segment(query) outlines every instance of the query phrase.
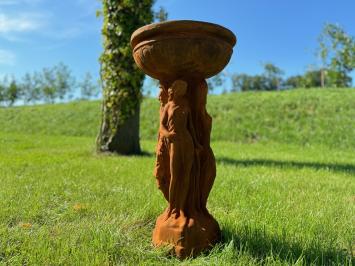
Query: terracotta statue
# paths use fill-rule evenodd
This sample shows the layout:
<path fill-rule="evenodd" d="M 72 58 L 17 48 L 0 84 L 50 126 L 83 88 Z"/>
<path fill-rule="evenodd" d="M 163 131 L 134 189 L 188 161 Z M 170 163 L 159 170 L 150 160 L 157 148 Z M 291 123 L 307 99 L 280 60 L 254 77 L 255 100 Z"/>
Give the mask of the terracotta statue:
<path fill-rule="evenodd" d="M 157 219 L 153 234 L 153 245 L 158 246 L 167 245 L 171 247 L 171 251 L 180 258 L 194 256 L 207 249 L 211 248 L 220 238 L 220 226 L 207 209 L 207 200 L 216 176 L 216 167 L 214 155 L 210 146 L 210 137 L 212 126 L 212 119 L 206 110 L 206 102 L 208 90 L 206 79 L 220 72 L 230 60 L 236 40 L 235 35 L 227 29 L 216 24 L 194 21 L 168 21 L 145 26 L 135 31 L 131 38 L 134 59 L 138 66 L 148 75 L 159 80 L 161 85 L 159 94 L 160 106 L 160 122 L 154 174 L 158 185 L 168 203 L 167 208 Z"/>

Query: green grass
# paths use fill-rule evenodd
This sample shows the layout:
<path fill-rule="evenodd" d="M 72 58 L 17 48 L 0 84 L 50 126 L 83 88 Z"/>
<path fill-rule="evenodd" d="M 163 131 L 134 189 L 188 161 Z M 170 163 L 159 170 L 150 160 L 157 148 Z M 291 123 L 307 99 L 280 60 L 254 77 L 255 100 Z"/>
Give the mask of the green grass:
<path fill-rule="evenodd" d="M 291 143 L 304 146 L 318 144 L 344 148 L 355 149 L 355 89 L 301 89 L 281 92 L 238 93 L 215 96 L 209 96 L 208 109 L 214 120 L 212 139 L 245 143 L 256 142 L 272 142 Z M 0 119 L 2 123 L 1 130 L 7 132 L 32 133 L 52 135 L 82 136 L 95 137 L 98 131 L 100 118 L 100 102 L 75 102 L 68 104 L 64 104 L 8 108 L 0 108 Z M 157 99 L 145 99 L 142 104 L 141 117 L 141 138 L 145 140 L 155 140 L 158 126 L 158 111 L 159 105 Z"/>
<path fill-rule="evenodd" d="M 156 124 L 152 125 L 148 118 L 157 117 L 157 103 L 149 99 L 143 103 L 142 122 L 142 146 L 147 156 L 100 156 L 93 153 L 100 108 L 98 102 L 82 102 L 49 106 L 21 107 L 0 110 L 0 232 L 0 265 L 353 265 L 355 252 L 355 182 L 354 129 L 354 92 L 338 90 L 301 90 L 289 92 L 211 96 L 209 108 L 215 120 L 212 146 L 217 160 L 217 177 L 207 206 L 221 226 L 223 239 L 211 252 L 183 262 L 167 256 L 164 250 L 155 250 L 150 243 L 156 217 L 166 208 L 166 202 L 156 187 L 152 172 L 155 159 L 153 154 L 155 146 Z M 257 127 L 260 134 L 252 137 L 243 136 L 243 130 L 252 132 Z M 306 106 L 315 106 L 312 115 L 306 115 Z M 291 110 L 280 113 L 287 106 L 297 106 Z M 238 123 L 232 121 L 239 117 Z"/>
<path fill-rule="evenodd" d="M 156 251 L 151 245 L 151 234 L 156 218 L 167 205 L 155 185 L 152 170 L 155 156 L 135 157 L 113 156 L 98 156 L 93 153 L 93 139 L 85 137 L 45 136 L 1 133 L 0 170 L 1 181 L 0 194 L 0 263 L 15 265 L 104 265 L 115 264 L 138 265 L 181 264 L 176 259 L 166 257 L 163 251 Z M 354 246 L 354 225 L 355 159 L 351 151 L 332 150 L 324 147 L 301 148 L 293 145 L 269 144 L 240 144 L 229 142 L 214 142 L 213 147 L 216 152 L 218 175 L 207 206 L 222 226 L 223 240 L 212 252 L 182 264 L 203 265 L 247 265 L 262 264 L 283 265 L 304 263 L 350 265 Z M 146 151 L 153 152 L 154 142 L 144 141 L 143 146 Z"/>

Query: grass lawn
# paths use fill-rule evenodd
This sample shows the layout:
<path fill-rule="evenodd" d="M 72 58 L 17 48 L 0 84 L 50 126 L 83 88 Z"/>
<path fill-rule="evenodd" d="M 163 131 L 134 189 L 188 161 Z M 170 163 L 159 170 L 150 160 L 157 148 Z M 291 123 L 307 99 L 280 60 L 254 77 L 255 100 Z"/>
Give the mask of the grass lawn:
<path fill-rule="evenodd" d="M 326 265 L 350 265 L 354 264 L 355 188 L 355 156 L 352 148 L 333 148 L 323 145 L 302 146 L 294 144 L 290 145 L 274 142 L 247 144 L 216 140 L 212 144 L 217 160 L 217 178 L 209 199 L 208 208 L 219 222 L 222 230 L 223 241 L 210 252 L 192 260 L 180 261 L 165 256 L 165 250 L 155 250 L 151 245 L 151 235 L 156 218 L 166 206 L 163 197 L 156 187 L 152 172 L 154 164 L 154 141 L 142 141 L 143 149 L 151 154 L 143 157 L 99 156 L 94 153 L 94 137 L 54 136 L 0 132 L 0 265 L 186 265 L 301 265 L 305 264 Z"/>

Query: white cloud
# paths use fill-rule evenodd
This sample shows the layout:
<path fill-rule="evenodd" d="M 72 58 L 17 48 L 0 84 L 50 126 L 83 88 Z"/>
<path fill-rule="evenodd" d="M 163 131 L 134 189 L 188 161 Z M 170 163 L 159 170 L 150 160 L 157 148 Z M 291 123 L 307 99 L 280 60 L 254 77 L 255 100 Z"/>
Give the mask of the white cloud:
<path fill-rule="evenodd" d="M 14 53 L 10 51 L 6 50 L 4 50 L 0 49 L 0 65 L 14 65 L 15 63 L 16 57 Z"/>
<path fill-rule="evenodd" d="M 16 17 L 3 14 L 0 13 L 0 33 L 24 32 L 33 31 L 38 29 L 42 27 L 42 23 L 37 16 L 29 14 L 23 14 Z"/>
<path fill-rule="evenodd" d="M 44 0 L 0 0 L 0 6 L 14 5 L 25 4 L 30 5 L 34 5 L 38 4 Z"/>
<path fill-rule="evenodd" d="M 62 40 L 62 42 L 75 39 L 83 35 L 87 35 L 93 32 L 100 32 L 101 25 L 101 21 L 95 17 L 95 11 L 101 7 L 101 1 L 97 0 L 68 0 L 71 4 L 64 5 L 58 1 L 48 0 L 0 0 L 0 39 L 6 40 L 10 42 L 33 43 L 40 39 L 47 43 L 53 41 L 57 42 Z M 69 8 L 79 11 L 73 16 L 71 12 L 67 16 L 60 13 Z M 53 1 L 53 5 L 48 5 L 49 1 Z"/>

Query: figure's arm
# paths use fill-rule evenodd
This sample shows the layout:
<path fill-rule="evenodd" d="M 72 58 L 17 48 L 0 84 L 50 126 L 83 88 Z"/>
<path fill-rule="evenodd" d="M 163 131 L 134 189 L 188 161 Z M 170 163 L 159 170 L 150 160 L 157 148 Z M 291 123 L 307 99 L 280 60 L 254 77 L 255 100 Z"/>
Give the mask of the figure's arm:
<path fill-rule="evenodd" d="M 159 131 L 164 137 L 168 138 L 169 136 L 169 132 L 165 125 L 166 125 L 166 124 L 168 120 L 168 110 L 169 104 L 166 104 L 163 110 L 163 111 L 160 123 Z"/>

